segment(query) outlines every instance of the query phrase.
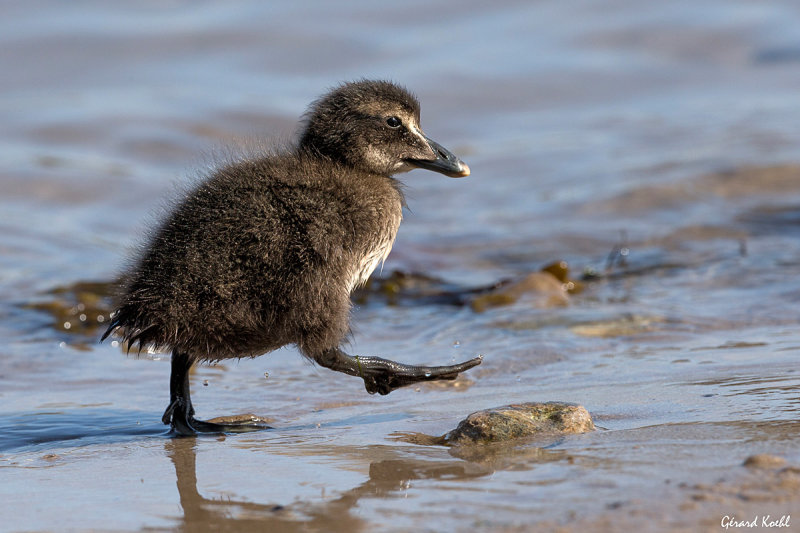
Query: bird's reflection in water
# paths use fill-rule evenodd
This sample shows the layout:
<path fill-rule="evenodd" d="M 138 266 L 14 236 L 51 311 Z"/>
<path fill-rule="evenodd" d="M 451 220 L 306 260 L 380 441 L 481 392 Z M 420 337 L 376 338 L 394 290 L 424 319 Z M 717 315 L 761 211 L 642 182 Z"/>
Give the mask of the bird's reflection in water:
<path fill-rule="evenodd" d="M 390 459 L 374 461 L 370 464 L 369 477 L 364 483 L 329 501 L 313 502 L 297 502 L 287 505 L 276 502 L 258 503 L 225 497 L 217 499 L 207 498 L 198 492 L 196 470 L 197 438 L 168 439 L 165 444 L 167 455 L 175 466 L 179 496 L 183 512 L 179 529 L 189 531 L 271 531 L 287 532 L 304 531 L 354 532 L 368 530 L 370 523 L 352 513 L 362 497 L 379 498 L 409 489 L 410 481 L 422 479 L 444 480 L 456 482 L 490 475 L 499 465 L 455 459 L 450 460 Z M 562 453 L 536 448 L 533 456 L 524 453 L 516 457 L 526 463 L 563 459 Z"/>
<path fill-rule="evenodd" d="M 316 530 L 323 531 L 360 531 L 364 529 L 364 522 L 349 512 L 356 499 L 350 500 L 346 497 L 316 505 L 310 505 L 301 512 L 293 508 L 298 504 L 288 507 L 275 503 L 259 503 L 234 499 L 227 496 L 219 499 L 207 498 L 200 494 L 197 487 L 196 461 L 197 451 L 197 438 L 179 438 L 168 440 L 165 445 L 167 455 L 172 461 L 175 467 L 180 502 L 183 512 L 179 529 L 189 531 L 266 531 L 287 532 Z"/>

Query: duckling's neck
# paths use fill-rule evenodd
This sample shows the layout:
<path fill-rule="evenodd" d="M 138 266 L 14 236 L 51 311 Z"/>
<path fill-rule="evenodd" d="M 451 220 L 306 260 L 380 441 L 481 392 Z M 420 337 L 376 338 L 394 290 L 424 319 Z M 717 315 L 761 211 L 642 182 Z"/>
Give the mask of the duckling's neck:
<path fill-rule="evenodd" d="M 320 125 L 310 124 L 300 137 L 298 150 L 316 157 L 321 157 L 346 167 L 381 176 L 388 177 L 397 172 L 387 157 L 362 139 L 354 139 L 349 133 L 340 131 L 321 131 Z"/>
<path fill-rule="evenodd" d="M 322 157 L 347 166 L 354 166 L 348 162 L 351 159 L 346 141 L 338 136 L 325 135 L 314 131 L 309 127 L 301 135 L 298 146 L 298 152 L 305 153 L 317 157 Z"/>
<path fill-rule="evenodd" d="M 403 169 L 395 171 L 382 161 L 372 159 L 367 155 L 356 156 L 341 149 L 327 150 L 325 146 L 321 147 L 317 144 L 301 144 L 296 147 L 296 154 L 302 159 L 318 163 L 328 162 L 338 167 L 343 174 L 367 174 L 379 178 L 388 179 L 401 194 L 399 182 L 391 176 L 407 170 Z"/>
<path fill-rule="evenodd" d="M 303 143 L 301 140 L 296 149 L 298 156 L 305 158 L 327 160 L 346 167 L 352 167 L 341 154 L 336 153 L 335 151 L 325 150 L 325 146 L 319 146 L 312 143 Z"/>

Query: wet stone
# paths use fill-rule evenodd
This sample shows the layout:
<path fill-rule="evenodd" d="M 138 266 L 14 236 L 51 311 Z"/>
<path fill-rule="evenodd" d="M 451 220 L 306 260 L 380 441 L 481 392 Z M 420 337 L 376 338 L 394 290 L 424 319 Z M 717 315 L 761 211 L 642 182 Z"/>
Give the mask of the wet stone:
<path fill-rule="evenodd" d="M 471 414 L 454 429 L 444 436 L 444 441 L 449 444 L 472 444 L 508 441 L 514 439 L 539 435 L 568 434 L 577 434 L 594 430 L 594 425 L 590 415 L 584 407 L 579 405 L 556 402 L 538 403 L 538 402 L 509 405 L 480 411 Z"/>

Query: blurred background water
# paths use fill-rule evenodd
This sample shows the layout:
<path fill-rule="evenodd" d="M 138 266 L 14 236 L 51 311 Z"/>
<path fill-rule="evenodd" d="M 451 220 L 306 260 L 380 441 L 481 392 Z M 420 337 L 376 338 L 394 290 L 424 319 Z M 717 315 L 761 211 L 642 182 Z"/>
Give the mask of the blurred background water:
<path fill-rule="evenodd" d="M 373 3 L 9 1 L 0 4 L 0 433 L 0 529 L 35 531 L 67 529 L 407 530 L 674 529 L 716 528 L 724 514 L 792 514 L 800 500 L 791 470 L 753 472 L 740 465 L 751 454 L 768 453 L 799 463 L 800 243 L 800 5 L 785 1 L 710 0 L 646 3 L 627 0 L 556 2 L 406 2 L 392 6 Z M 404 176 L 410 207 L 382 277 L 396 270 L 431 275 L 449 286 L 472 288 L 521 277 L 564 259 L 584 289 L 554 301 L 534 292 L 478 313 L 468 306 L 413 303 L 394 306 L 377 292 L 366 295 L 354 309 L 353 352 L 383 355 L 409 363 L 440 363 L 484 353 L 486 362 L 454 386 L 427 386 L 370 398 L 358 381 L 312 367 L 289 348 L 258 359 L 198 369 L 192 380 L 201 416 L 251 411 L 274 419 L 274 432 L 170 441 L 159 421 L 167 400 L 168 355 L 125 356 L 118 346 L 96 344 L 109 288 L 129 251 L 181 182 L 200 175 L 237 146 L 291 140 L 307 105 L 332 85 L 361 77 L 397 80 L 419 95 L 425 131 L 469 162 L 473 175 L 461 181 L 418 170 Z M 585 404 L 603 430 L 550 443 L 533 442 L 469 458 L 445 447 L 412 445 L 397 435 L 406 431 L 441 436 L 471 411 L 532 399 Z"/>

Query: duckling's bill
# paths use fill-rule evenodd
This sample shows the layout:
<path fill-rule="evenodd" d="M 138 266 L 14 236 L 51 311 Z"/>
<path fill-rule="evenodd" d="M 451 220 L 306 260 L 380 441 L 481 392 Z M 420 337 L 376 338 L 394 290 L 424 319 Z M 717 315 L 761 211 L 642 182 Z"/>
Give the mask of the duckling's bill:
<path fill-rule="evenodd" d="M 436 156 L 436 159 L 407 159 L 408 163 L 416 167 L 433 171 L 455 178 L 469 176 L 470 170 L 467 164 L 461 160 L 451 152 L 425 135 L 425 139 Z"/>

